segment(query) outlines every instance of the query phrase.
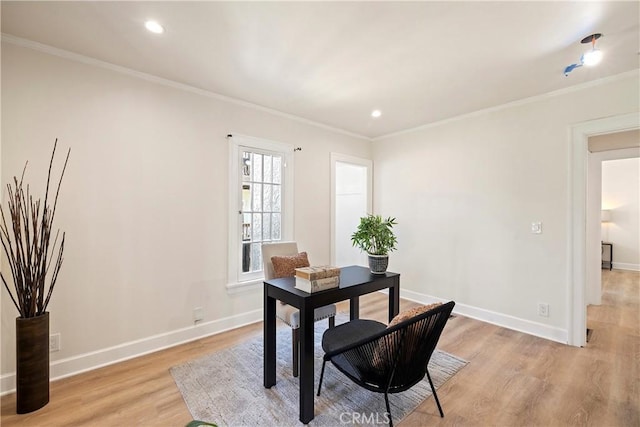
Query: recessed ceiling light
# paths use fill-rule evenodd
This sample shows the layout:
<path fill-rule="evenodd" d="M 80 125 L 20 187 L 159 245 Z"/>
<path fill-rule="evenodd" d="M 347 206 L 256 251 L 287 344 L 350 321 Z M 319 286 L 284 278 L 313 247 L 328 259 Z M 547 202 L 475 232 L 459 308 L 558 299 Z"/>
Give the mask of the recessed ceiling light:
<path fill-rule="evenodd" d="M 592 49 L 584 53 L 581 58 L 583 65 L 588 66 L 592 66 L 596 65 L 601 61 L 603 56 L 602 51 L 595 47 L 596 41 L 603 35 L 600 33 L 596 33 L 582 39 L 581 42 L 583 44 L 592 44 Z"/>
<path fill-rule="evenodd" d="M 590 67 L 596 65 L 601 62 L 603 56 L 603 52 L 596 48 L 596 41 L 603 35 L 600 33 L 595 33 L 586 37 L 581 40 L 581 44 L 591 44 L 591 50 L 588 51 L 581 55 L 579 63 L 574 63 L 565 67 L 564 74 L 568 76 L 570 72 L 577 68 L 584 66 Z"/>
<path fill-rule="evenodd" d="M 373 110 L 371 114 L 372 117 L 377 118 L 381 116 L 381 111 L 379 110 Z"/>
<path fill-rule="evenodd" d="M 582 57 L 583 63 L 586 66 L 592 66 L 596 65 L 601 62 L 602 58 L 603 55 L 601 50 L 595 48 L 590 51 L 585 52 Z"/>
<path fill-rule="evenodd" d="M 145 27 L 150 31 L 157 34 L 161 34 L 164 32 L 164 28 L 157 22 L 152 20 L 149 20 L 145 22 Z"/>

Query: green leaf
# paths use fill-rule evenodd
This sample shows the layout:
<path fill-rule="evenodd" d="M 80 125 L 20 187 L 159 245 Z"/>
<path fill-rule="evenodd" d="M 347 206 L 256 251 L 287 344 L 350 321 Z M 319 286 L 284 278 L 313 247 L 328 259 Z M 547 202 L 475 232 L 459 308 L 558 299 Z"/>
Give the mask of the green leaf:
<path fill-rule="evenodd" d="M 370 214 L 365 217 L 360 218 L 360 222 L 356 230 L 351 237 L 352 245 L 370 254 L 377 255 L 388 255 L 389 252 L 396 249 L 397 239 L 392 230 L 393 226 L 397 224 L 396 219 L 389 217 L 384 219 L 379 215 Z"/>

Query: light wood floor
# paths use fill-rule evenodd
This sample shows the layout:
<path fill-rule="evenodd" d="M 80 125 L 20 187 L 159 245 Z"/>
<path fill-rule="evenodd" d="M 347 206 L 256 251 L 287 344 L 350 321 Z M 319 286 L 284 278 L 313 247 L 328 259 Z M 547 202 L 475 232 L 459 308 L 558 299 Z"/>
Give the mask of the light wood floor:
<path fill-rule="evenodd" d="M 602 305 L 588 308 L 588 327 L 594 331 L 586 348 L 574 348 L 460 316 L 450 319 L 438 347 L 466 359 L 470 363 L 437 391 L 446 417 L 440 418 L 433 398 L 429 398 L 401 423 L 401 427 L 433 425 L 510 426 L 556 426 L 579 425 L 606 426 L 640 426 L 640 272 L 603 271 L 604 296 Z M 38 412 L 19 416 L 15 414 L 15 394 L 3 397 L 1 403 L 1 426 L 184 426 L 191 417 L 168 370 L 172 366 L 243 341 L 262 333 L 259 323 L 52 383 L 50 403 Z M 372 295 L 361 299 L 361 316 L 383 320 L 387 302 L 385 295 Z M 401 309 L 412 307 L 413 303 L 402 300 Z M 338 309 L 348 310 L 346 304 Z"/>

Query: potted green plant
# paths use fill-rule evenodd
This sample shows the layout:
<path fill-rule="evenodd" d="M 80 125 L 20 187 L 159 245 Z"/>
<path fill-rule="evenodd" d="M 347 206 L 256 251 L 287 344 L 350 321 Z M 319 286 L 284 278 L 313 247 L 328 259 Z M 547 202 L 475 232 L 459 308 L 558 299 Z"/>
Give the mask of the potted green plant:
<path fill-rule="evenodd" d="M 51 158 L 43 202 L 30 193 L 29 185 L 24 183 L 27 161 L 19 181 L 14 175 L 13 184 L 7 184 L 8 196 L 7 200 L 8 214 L 1 208 L 0 238 L 13 280 L 13 286 L 9 285 L 4 274 L 0 272 L 1 279 L 19 314 L 16 320 L 16 410 L 19 414 L 31 412 L 41 408 L 49 402 L 49 312 L 46 311 L 62 264 L 65 238 L 65 233 L 52 233 L 54 220 L 60 187 L 69 156 L 69 150 L 63 167 L 55 194 L 49 192 L 51 173 L 57 142 L 56 138 Z"/>
<path fill-rule="evenodd" d="M 388 264 L 388 253 L 396 249 L 397 239 L 392 229 L 397 223 L 395 218 L 388 217 L 384 219 L 379 215 L 368 214 L 367 216 L 360 218 L 360 222 L 356 230 L 351 237 L 352 245 L 368 253 L 369 266 L 372 273 L 377 274 L 385 274 Z"/>

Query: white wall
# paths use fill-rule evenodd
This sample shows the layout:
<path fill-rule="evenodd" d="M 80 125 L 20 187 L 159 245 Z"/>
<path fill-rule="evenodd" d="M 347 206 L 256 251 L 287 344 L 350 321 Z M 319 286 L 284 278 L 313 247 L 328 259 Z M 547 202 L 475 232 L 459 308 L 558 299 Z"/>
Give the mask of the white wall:
<path fill-rule="evenodd" d="M 613 268 L 626 269 L 640 271 L 640 158 L 625 159 L 602 161 L 602 208 L 611 211 L 611 222 L 602 224 L 602 240 L 613 243 L 614 255 Z"/>
<path fill-rule="evenodd" d="M 295 237 L 316 263 L 330 263 L 330 152 L 334 152 L 371 159 L 371 142 L 307 123 L 135 77 L 100 67 L 70 60 L 2 42 L 2 183 L 21 172 L 24 161 L 29 160 L 28 180 L 35 191 L 42 188 L 53 141 L 58 136 L 60 151 L 72 148 L 69 166 L 63 183 L 55 225 L 67 233 L 64 264 L 49 308 L 51 315 L 51 332 L 61 332 L 62 351 L 52 354 L 52 377 L 59 377 L 262 318 L 262 289 L 229 295 L 225 287 L 227 276 L 228 148 L 225 135 L 234 132 L 292 144 L 303 148 L 295 156 Z M 12 389 L 15 366 L 14 321 L 17 313 L 3 289 L 2 294 L 2 391 Z M 204 322 L 195 328 L 191 317 L 195 306 L 204 308 Z"/>
<path fill-rule="evenodd" d="M 379 214 L 397 217 L 399 248 L 390 258 L 390 270 L 401 272 L 403 295 L 417 300 L 454 299 L 461 313 L 567 343 L 570 316 L 567 312 L 571 271 L 570 130 L 572 125 L 594 119 L 639 111 L 638 74 L 634 73 L 607 80 L 597 84 L 535 98 L 378 140 L 374 144 L 374 210 Z M 537 316 L 537 303 L 549 303 L 549 318 Z M 543 234 L 532 234 L 530 230 L 533 221 L 542 221 Z"/>

